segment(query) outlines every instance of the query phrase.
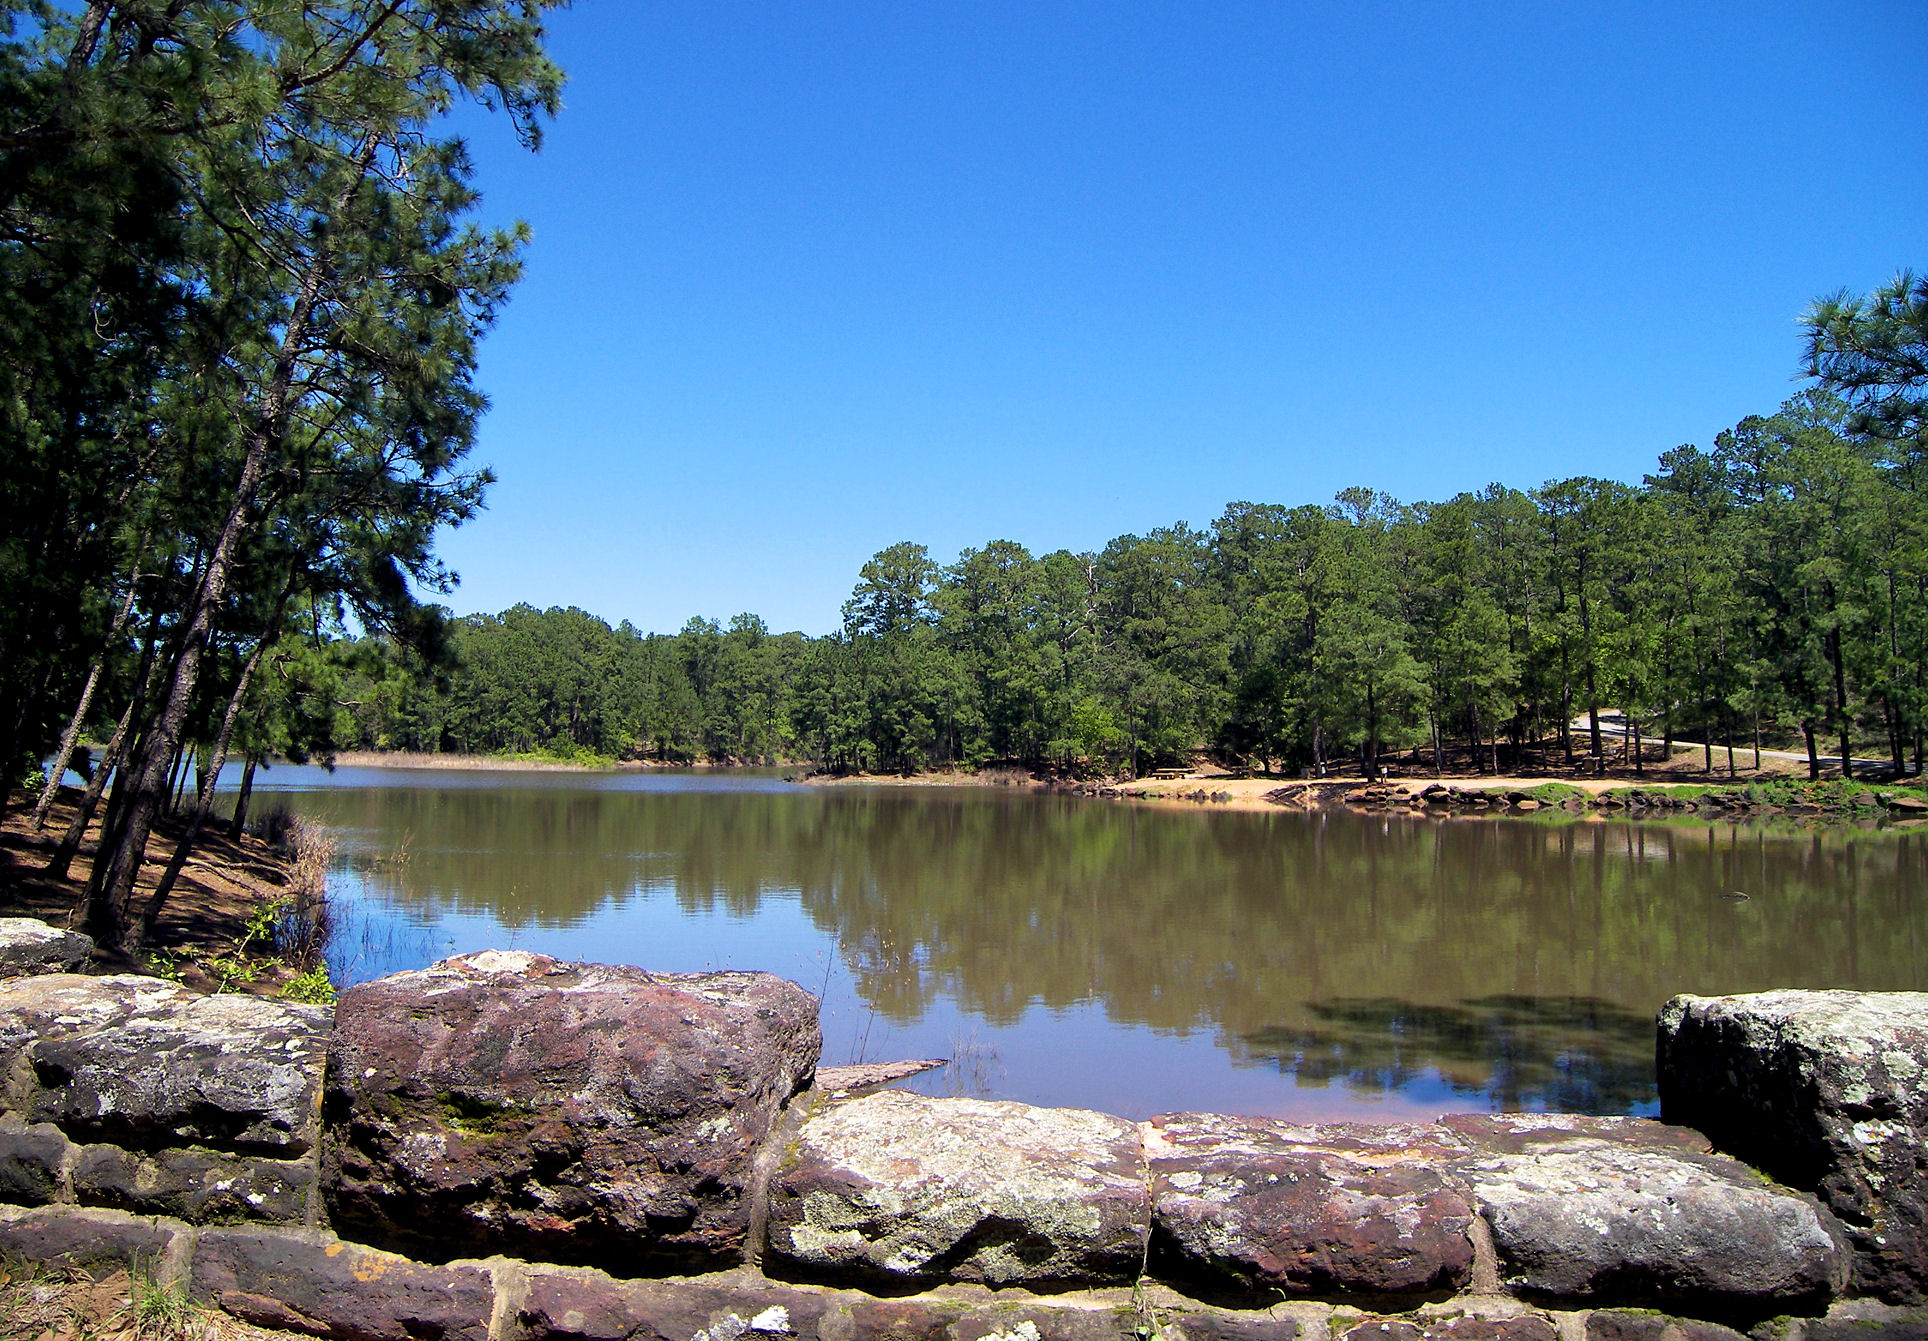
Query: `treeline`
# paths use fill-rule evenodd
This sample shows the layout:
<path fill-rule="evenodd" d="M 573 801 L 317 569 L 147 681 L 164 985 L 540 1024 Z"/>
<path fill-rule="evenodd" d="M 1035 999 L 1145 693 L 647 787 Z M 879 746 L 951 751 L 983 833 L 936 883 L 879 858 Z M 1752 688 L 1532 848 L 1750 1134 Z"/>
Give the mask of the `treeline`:
<path fill-rule="evenodd" d="M 299 668 L 294 629 L 318 643 L 348 624 L 436 657 L 441 615 L 415 596 L 448 588 L 431 546 L 437 529 L 472 516 L 489 476 L 464 464 L 485 399 L 473 384 L 477 344 L 516 280 L 525 231 L 476 229 L 469 156 L 443 118 L 463 98 L 506 112 L 526 143 L 559 104 L 560 74 L 543 53 L 543 14 L 555 0 L 88 0 L 0 4 L 0 679 L 0 756 L 8 803 L 23 795 L 46 824 L 53 785 L 20 787 L 50 754 L 56 781 L 83 731 L 96 742 L 89 788 L 48 869 L 64 878 L 112 777 L 85 897 L 85 925 L 103 944 L 138 950 L 204 823 L 221 761 L 259 736 L 258 690 Z M 141 874 L 155 826 L 170 808 L 185 815 L 158 882 Z"/>
<path fill-rule="evenodd" d="M 919 544 L 895 544 L 864 565 L 837 634 L 772 634 L 757 616 L 692 621 L 674 636 L 611 627 L 583 611 L 518 609 L 453 622 L 454 670 L 423 676 L 385 639 L 345 646 L 329 745 L 389 749 L 580 754 L 677 760 L 809 759 L 838 770 L 903 770 L 1004 761 L 1059 768 L 1145 769 L 1203 747 L 1269 771 L 1354 762 L 1371 769 L 1388 751 L 1411 749 L 1497 772 L 1697 740 L 1711 769 L 1716 744 L 1796 743 L 1817 774 L 1821 754 L 1876 751 L 1899 773 L 1921 768 L 1928 701 L 1928 465 L 1916 418 L 1895 418 L 1893 396 L 1863 394 L 1830 352 L 1886 305 L 1928 306 L 1923 286 L 1902 283 L 1865 305 L 1842 300 L 1814 313 L 1815 367 L 1827 385 L 1719 435 L 1710 448 L 1678 447 L 1637 487 L 1594 478 L 1560 480 L 1528 492 L 1496 486 L 1438 503 L 1405 504 L 1367 489 L 1346 490 L 1329 507 L 1233 504 L 1206 530 L 1182 526 L 1117 539 L 1097 554 L 1032 553 L 998 540 L 940 567 Z"/>

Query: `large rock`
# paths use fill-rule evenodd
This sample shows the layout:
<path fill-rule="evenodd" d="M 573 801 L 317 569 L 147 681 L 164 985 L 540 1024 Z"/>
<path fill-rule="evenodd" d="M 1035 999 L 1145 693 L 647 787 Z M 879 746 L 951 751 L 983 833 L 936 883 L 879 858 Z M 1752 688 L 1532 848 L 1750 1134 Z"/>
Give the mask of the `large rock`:
<path fill-rule="evenodd" d="M 1660 1124 L 1583 1118 L 1564 1127 L 1500 1121 L 1482 1131 L 1477 1120 L 1455 1123 L 1464 1138 L 1481 1151 L 1458 1166 L 1491 1230 L 1506 1282 L 1528 1295 L 1571 1304 L 1655 1306 L 1718 1317 L 1753 1318 L 1822 1308 L 1846 1283 L 1850 1256 L 1838 1223 L 1810 1197 L 1776 1186 L 1735 1160 L 1691 1150 L 1691 1139 Z"/>
<path fill-rule="evenodd" d="M 284 1230 L 209 1229 L 201 1232 L 194 1242 L 190 1286 L 193 1296 L 253 1325 L 353 1341 L 489 1341 L 496 1294 L 492 1273 L 474 1265 L 431 1267 L 312 1231 Z"/>
<path fill-rule="evenodd" d="M 338 1002 L 328 1105 L 327 1193 L 336 1225 L 440 1259 L 467 1253 L 502 1252 L 538 1260 L 601 1265 L 631 1276 L 649 1268 L 726 1265 L 742 1255 L 751 1214 L 752 1161 L 786 1100 L 809 1080 L 820 1049 L 816 999 L 789 982 L 759 973 L 651 974 L 638 969 L 563 963 L 540 955 L 489 951 L 353 987 Z"/>
<path fill-rule="evenodd" d="M 36 918 L 0 917 L 0 979 L 44 974 L 77 972 L 88 962 L 95 950 L 92 940 L 83 934 L 57 929 Z"/>
<path fill-rule="evenodd" d="M 51 1123 L 71 1138 L 145 1148 L 189 1146 L 298 1158 L 315 1145 L 327 1026 L 326 1010 L 245 996 L 204 996 L 163 980 L 130 975 L 101 977 L 53 975 L 0 981 L 0 1109 L 31 1123 Z"/>
<path fill-rule="evenodd" d="M 1050 1288 L 1133 1280 L 1144 1258 L 1149 1212 L 1140 1136 L 1136 1125 L 1096 1112 L 886 1092 L 830 1106 L 804 1123 L 771 1187 L 769 1255 L 783 1270 L 820 1279 L 867 1282 L 897 1289 L 954 1281 Z"/>
<path fill-rule="evenodd" d="M 1854 1245 L 1856 1288 L 1897 1303 L 1922 1303 L 1928 1296 L 1928 993 L 1776 992 L 1715 998 L 1680 996 L 1667 1003 L 1659 1019 L 1658 1076 L 1663 1116 L 1707 1133 L 1718 1147 L 1766 1170 L 1784 1182 L 1816 1192 L 1842 1220 Z"/>
<path fill-rule="evenodd" d="M 1146 1146 L 1152 1178 L 1154 1254 L 1161 1271 L 1273 1301 L 1282 1294 L 1387 1295 L 1452 1291 L 1471 1279 L 1474 1255 L 1468 1231 L 1475 1213 L 1463 1193 L 1448 1182 L 1447 1163 L 1467 1151 L 1440 1127 L 1332 1125 L 1306 1127 L 1269 1119 L 1186 1114 L 1153 1118 L 1147 1127 Z"/>

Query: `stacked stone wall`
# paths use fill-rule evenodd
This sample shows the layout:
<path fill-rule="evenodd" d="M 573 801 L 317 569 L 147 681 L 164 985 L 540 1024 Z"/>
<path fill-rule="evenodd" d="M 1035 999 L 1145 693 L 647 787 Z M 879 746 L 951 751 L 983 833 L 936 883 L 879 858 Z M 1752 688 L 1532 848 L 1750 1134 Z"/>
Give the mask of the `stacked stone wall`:
<path fill-rule="evenodd" d="M 0 1253 L 139 1267 L 248 1322 L 352 1341 L 588 1341 L 1267 1341 L 1426 1337 L 1495 1341 L 1928 1335 L 1921 1223 L 1921 1097 L 1928 997 L 1791 994 L 1674 1001 L 1660 1020 L 1661 1083 L 1668 1122 L 1555 1115 L 1453 1115 L 1431 1124 L 1309 1124 L 1193 1112 L 1138 1123 L 1080 1110 L 816 1086 L 817 1003 L 795 985 L 761 974 L 665 975 L 490 951 L 353 988 L 332 1012 L 245 997 L 203 997 L 157 979 L 47 973 L 0 982 Z"/>

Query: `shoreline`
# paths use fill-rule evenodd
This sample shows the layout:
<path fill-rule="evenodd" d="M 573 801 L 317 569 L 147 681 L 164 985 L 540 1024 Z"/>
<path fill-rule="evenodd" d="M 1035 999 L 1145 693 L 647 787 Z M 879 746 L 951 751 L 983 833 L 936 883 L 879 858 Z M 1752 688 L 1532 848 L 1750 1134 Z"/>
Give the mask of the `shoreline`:
<path fill-rule="evenodd" d="M 332 839 L 313 829 L 307 839 L 294 832 L 274 843 L 252 831 L 229 839 L 226 822 L 212 820 L 202 832 L 150 936 L 141 961 L 97 945 L 88 972 L 160 972 L 194 989 L 276 996 L 302 974 L 269 944 L 258 941 L 250 924 L 269 906 L 298 898 L 305 883 L 317 883 L 332 851 Z M 98 850 L 99 816 L 91 822 L 64 879 L 50 878 L 43 869 L 73 817 L 79 789 L 63 787 L 43 830 L 33 830 L 31 805 L 9 812 L 0 824 L 0 916 L 30 916 L 64 928 L 77 911 Z M 136 899 L 151 892 L 172 855 L 182 821 L 170 816 L 157 825 L 137 878 Z"/>

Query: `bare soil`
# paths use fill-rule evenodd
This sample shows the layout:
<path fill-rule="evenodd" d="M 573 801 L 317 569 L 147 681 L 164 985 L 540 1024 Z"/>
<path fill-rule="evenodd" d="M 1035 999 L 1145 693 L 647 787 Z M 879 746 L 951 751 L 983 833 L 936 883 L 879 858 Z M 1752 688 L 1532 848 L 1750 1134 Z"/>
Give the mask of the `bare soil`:
<path fill-rule="evenodd" d="M 184 984 L 209 990 L 220 985 L 198 962 L 233 950 L 244 936 L 248 919 L 261 907 L 285 896 L 291 879 L 289 856 L 251 833 L 230 840 L 224 824 L 205 827 L 150 937 L 150 948 L 178 963 Z M 43 829 L 34 830 L 31 801 L 8 811 L 0 822 L 0 915 L 35 917 L 58 927 L 78 926 L 81 902 L 97 850 L 99 818 L 90 825 L 66 879 L 54 880 L 45 873 L 46 864 L 72 820 L 80 792 L 64 787 Z M 147 899 L 163 873 L 184 825 L 171 817 L 157 827 L 138 878 L 135 898 Z M 255 982 L 228 985 L 269 995 L 294 973 L 279 963 L 264 962 Z M 94 972 L 140 971 L 148 967 L 114 951 L 96 949 Z"/>

